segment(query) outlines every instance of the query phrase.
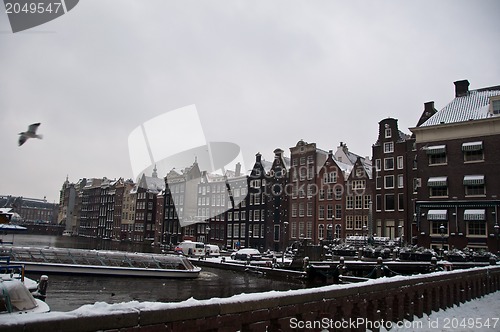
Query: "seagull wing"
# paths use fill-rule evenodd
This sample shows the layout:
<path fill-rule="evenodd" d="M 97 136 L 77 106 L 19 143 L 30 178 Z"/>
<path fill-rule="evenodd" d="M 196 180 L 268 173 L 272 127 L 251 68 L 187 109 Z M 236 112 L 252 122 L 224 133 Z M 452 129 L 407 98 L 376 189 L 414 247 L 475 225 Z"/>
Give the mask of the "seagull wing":
<path fill-rule="evenodd" d="M 19 139 L 18 143 L 20 147 L 22 145 L 26 142 L 27 138 L 24 134 L 21 134 L 19 138 Z"/>
<path fill-rule="evenodd" d="M 35 134 L 37 129 L 40 125 L 42 123 L 33 123 L 35 124 L 31 124 L 28 129 L 28 133 L 30 133 Z"/>

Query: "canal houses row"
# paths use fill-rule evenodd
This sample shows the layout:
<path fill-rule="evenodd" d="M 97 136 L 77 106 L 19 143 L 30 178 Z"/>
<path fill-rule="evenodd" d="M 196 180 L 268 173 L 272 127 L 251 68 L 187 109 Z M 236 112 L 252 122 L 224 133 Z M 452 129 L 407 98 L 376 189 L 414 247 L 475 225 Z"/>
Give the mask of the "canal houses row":
<path fill-rule="evenodd" d="M 74 209 L 64 208 L 68 220 L 79 220 L 72 230 L 79 235 L 169 245 L 188 239 L 216 244 L 225 248 L 254 247 L 264 250 L 280 250 L 294 241 L 306 239 L 313 244 L 360 235 L 364 239 L 374 236 L 435 248 L 472 247 L 497 251 L 499 232 L 497 217 L 500 185 L 498 142 L 500 135 L 500 87 L 492 87 L 469 91 L 467 81 L 457 81 L 455 98 L 441 110 L 435 110 L 433 102 L 427 102 L 416 126 L 407 134 L 398 129 L 398 119 L 386 118 L 378 123 L 378 136 L 372 147 L 372 159 L 351 152 L 343 141 L 335 150 L 324 150 L 301 139 L 290 150 L 290 158 L 279 148 L 275 150 L 273 161 L 266 161 L 259 152 L 249 172 L 242 170 L 239 164 L 233 169 L 217 174 L 200 169 L 197 162 L 181 170 L 172 169 L 163 177 L 143 175 L 138 184 L 131 184 L 130 180 L 85 179 L 72 186 L 66 182 L 61 193 L 61 205 L 68 201 L 67 197 L 75 197 Z M 119 191 L 115 188 L 123 188 L 123 199 L 99 198 Z M 64 193 L 69 187 L 76 192 L 71 195 Z M 114 219 L 105 214 L 114 209 Z M 120 208 L 122 217 L 119 228 L 118 224 Z"/>

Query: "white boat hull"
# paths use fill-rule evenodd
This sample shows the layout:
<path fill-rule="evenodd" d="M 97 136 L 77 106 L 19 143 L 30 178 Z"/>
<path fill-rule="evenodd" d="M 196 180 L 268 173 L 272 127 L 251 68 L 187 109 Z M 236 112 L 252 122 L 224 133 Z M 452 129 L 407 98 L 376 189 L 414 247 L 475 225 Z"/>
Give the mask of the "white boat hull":
<path fill-rule="evenodd" d="M 197 278 L 202 268 L 195 267 L 193 270 L 179 270 L 165 269 L 143 268 L 125 267 L 107 266 L 85 265 L 81 265 L 34 262 L 11 262 L 17 264 L 23 264 L 27 272 L 32 273 L 37 272 L 47 274 L 68 274 L 91 275 L 124 276 L 122 277 L 145 277 L 168 278 Z"/>

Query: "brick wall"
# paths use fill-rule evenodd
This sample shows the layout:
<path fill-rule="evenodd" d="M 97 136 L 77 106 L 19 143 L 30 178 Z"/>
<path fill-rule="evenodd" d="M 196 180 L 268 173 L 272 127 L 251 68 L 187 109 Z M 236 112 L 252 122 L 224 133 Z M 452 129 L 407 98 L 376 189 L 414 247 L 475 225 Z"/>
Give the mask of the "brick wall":
<path fill-rule="evenodd" d="M 316 288 L 279 292 L 270 292 L 254 294 L 244 294 L 222 299 L 198 300 L 191 299 L 178 303 L 161 303 L 133 302 L 125 304 L 107 304 L 99 303 L 92 306 L 85 306 L 69 313 L 53 313 L 26 316 L 16 315 L 6 318 L 0 317 L 1 331 L 158 331 L 292 331 L 291 322 L 318 321 L 325 320 L 338 321 L 363 318 L 371 322 L 382 321 L 399 321 L 426 314 L 471 300 L 500 289 L 500 265 L 466 270 L 460 270 L 422 275 L 375 279 L 364 283 L 345 285 L 333 285 Z M 364 330 L 364 326 L 358 326 L 358 330 Z"/>

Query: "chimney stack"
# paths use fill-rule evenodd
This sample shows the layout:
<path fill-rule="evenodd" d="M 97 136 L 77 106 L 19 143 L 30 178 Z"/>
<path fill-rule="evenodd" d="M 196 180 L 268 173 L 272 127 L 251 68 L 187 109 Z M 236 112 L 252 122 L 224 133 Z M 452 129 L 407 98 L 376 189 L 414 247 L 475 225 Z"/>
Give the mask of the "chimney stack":
<path fill-rule="evenodd" d="M 275 159 L 278 158 L 282 158 L 283 154 L 284 151 L 282 149 L 278 148 L 273 151 L 275 155 Z"/>
<path fill-rule="evenodd" d="M 454 82 L 455 88 L 455 96 L 458 97 L 465 96 L 468 94 L 469 90 L 469 81 L 467 80 L 460 80 L 462 81 L 458 81 Z"/>
<path fill-rule="evenodd" d="M 261 162 L 261 155 L 262 154 L 258 153 L 256 155 L 256 162 Z"/>
<path fill-rule="evenodd" d="M 238 162 L 235 167 L 235 176 L 237 177 L 241 175 L 241 164 L 242 163 Z"/>

